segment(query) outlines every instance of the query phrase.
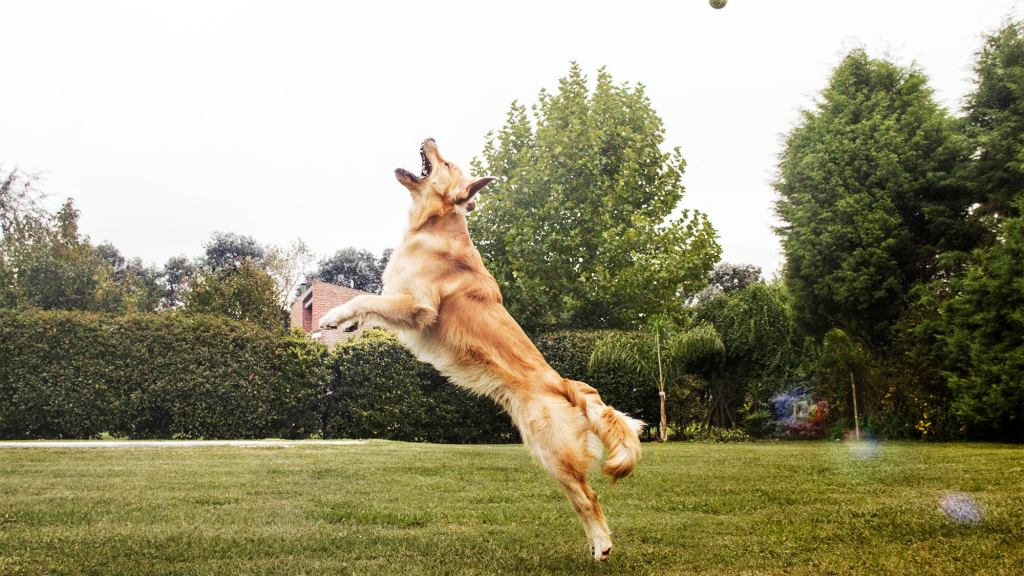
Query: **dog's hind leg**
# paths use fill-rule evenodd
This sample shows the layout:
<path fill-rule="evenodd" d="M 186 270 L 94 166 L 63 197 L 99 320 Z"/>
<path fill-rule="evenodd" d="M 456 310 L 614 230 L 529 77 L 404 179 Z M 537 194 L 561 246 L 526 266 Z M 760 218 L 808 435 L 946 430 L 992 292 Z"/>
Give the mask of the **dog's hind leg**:
<path fill-rule="evenodd" d="M 591 447 L 591 434 L 585 423 L 575 421 L 583 415 L 578 409 L 566 405 L 559 417 L 552 418 L 546 409 L 542 418 L 533 421 L 529 427 L 528 442 L 531 450 L 550 474 L 557 480 L 581 519 L 586 533 L 594 560 L 607 560 L 612 547 L 609 529 L 596 494 L 590 486 L 588 480 L 588 472 L 596 456 Z"/>

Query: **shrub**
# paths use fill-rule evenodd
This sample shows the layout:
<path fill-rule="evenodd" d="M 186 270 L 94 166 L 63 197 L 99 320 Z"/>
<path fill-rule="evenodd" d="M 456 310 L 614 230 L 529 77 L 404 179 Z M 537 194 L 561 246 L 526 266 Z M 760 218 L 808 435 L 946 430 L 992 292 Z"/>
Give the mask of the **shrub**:
<path fill-rule="evenodd" d="M 324 437 L 382 438 L 395 440 L 458 443 L 516 441 L 518 436 L 508 417 L 492 400 L 476 396 L 451 384 L 431 366 L 418 361 L 401 345 L 393 334 L 381 331 L 370 331 L 361 336 L 341 344 L 332 352 L 329 362 L 332 379 L 325 408 Z"/>
<path fill-rule="evenodd" d="M 692 423 L 684 428 L 678 436 L 689 441 L 722 443 L 731 442 L 743 442 L 752 441 L 752 437 L 748 433 L 741 429 L 737 428 L 724 428 L 712 426 L 706 427 L 702 426 L 698 423 Z"/>
<path fill-rule="evenodd" d="M 245 438 L 275 436 L 300 437 L 320 428 L 318 404 L 326 386 L 323 345 L 295 336 L 266 331 L 252 325 L 219 317 L 170 313 L 115 316 L 73 311 L 0 310 L 0 438 L 94 438 L 103 433 L 140 438 Z"/>
<path fill-rule="evenodd" d="M 632 370 L 625 368 L 605 368 L 588 373 L 588 364 L 591 354 L 597 343 L 613 332 L 608 330 L 576 330 L 547 333 L 534 337 L 534 342 L 551 366 L 564 377 L 585 382 L 599 391 L 605 403 L 648 423 L 656 423 L 661 419 L 657 383 L 641 381 Z"/>

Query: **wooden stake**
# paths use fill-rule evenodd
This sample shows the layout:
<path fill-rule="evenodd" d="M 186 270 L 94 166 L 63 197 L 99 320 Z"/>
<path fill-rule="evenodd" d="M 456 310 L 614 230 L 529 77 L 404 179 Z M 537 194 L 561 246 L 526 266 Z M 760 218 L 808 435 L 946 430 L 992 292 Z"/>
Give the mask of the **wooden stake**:
<path fill-rule="evenodd" d="M 858 443 L 861 439 L 859 424 L 859 419 L 857 403 L 856 389 L 853 371 L 849 371 L 852 394 L 855 425 L 855 436 Z"/>

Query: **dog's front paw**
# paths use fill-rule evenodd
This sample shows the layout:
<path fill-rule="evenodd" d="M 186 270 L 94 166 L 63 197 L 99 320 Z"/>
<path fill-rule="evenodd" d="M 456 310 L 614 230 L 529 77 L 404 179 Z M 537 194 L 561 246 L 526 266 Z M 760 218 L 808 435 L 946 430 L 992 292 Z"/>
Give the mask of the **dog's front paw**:
<path fill-rule="evenodd" d="M 347 333 L 355 332 L 359 328 L 359 324 L 358 320 L 353 318 L 346 321 L 342 323 L 339 327 L 340 330 Z"/>
<path fill-rule="evenodd" d="M 318 322 L 318 326 L 321 330 L 328 329 L 334 329 L 345 323 L 350 319 L 350 316 L 344 305 L 334 308 L 326 313 Z"/>

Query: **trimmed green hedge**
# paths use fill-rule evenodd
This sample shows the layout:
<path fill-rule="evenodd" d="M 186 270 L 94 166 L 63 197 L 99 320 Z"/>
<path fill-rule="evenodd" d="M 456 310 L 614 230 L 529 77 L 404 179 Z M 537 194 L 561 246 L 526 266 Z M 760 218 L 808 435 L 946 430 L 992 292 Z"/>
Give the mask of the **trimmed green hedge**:
<path fill-rule="evenodd" d="M 429 365 L 417 361 L 391 334 L 373 330 L 328 352 L 324 346 L 301 335 L 267 331 L 247 323 L 212 316 L 172 313 L 115 316 L 73 311 L 0 310 L 0 438 L 89 438 L 104 435 L 134 438 L 243 438 L 276 437 L 372 438 L 453 443 L 518 441 L 518 435 L 508 417 L 490 399 L 478 397 L 449 383 Z M 598 388 L 608 403 L 648 421 L 657 418 L 657 396 L 652 390 L 638 389 L 635 376 L 605 372 L 591 377 L 585 368 L 591 350 L 605 332 L 556 332 L 536 338 L 539 348 L 564 376 L 585 381 Z"/>
<path fill-rule="evenodd" d="M 218 317 L 172 313 L 114 316 L 72 311 L 0 310 L 0 438 L 90 438 L 104 433 L 131 438 L 209 438 L 302 437 L 316 432 L 322 426 L 318 406 L 327 385 L 326 348 L 303 337 L 265 331 L 252 325 Z"/>
<path fill-rule="evenodd" d="M 339 345 L 332 354 L 329 362 L 332 374 L 330 392 L 325 403 L 326 411 L 324 437 L 383 438 L 397 440 L 450 443 L 510 442 L 519 440 L 508 416 L 490 399 L 476 396 L 451 384 L 431 366 L 420 362 L 400 344 L 393 334 L 380 331 L 369 331 L 360 337 Z"/>

